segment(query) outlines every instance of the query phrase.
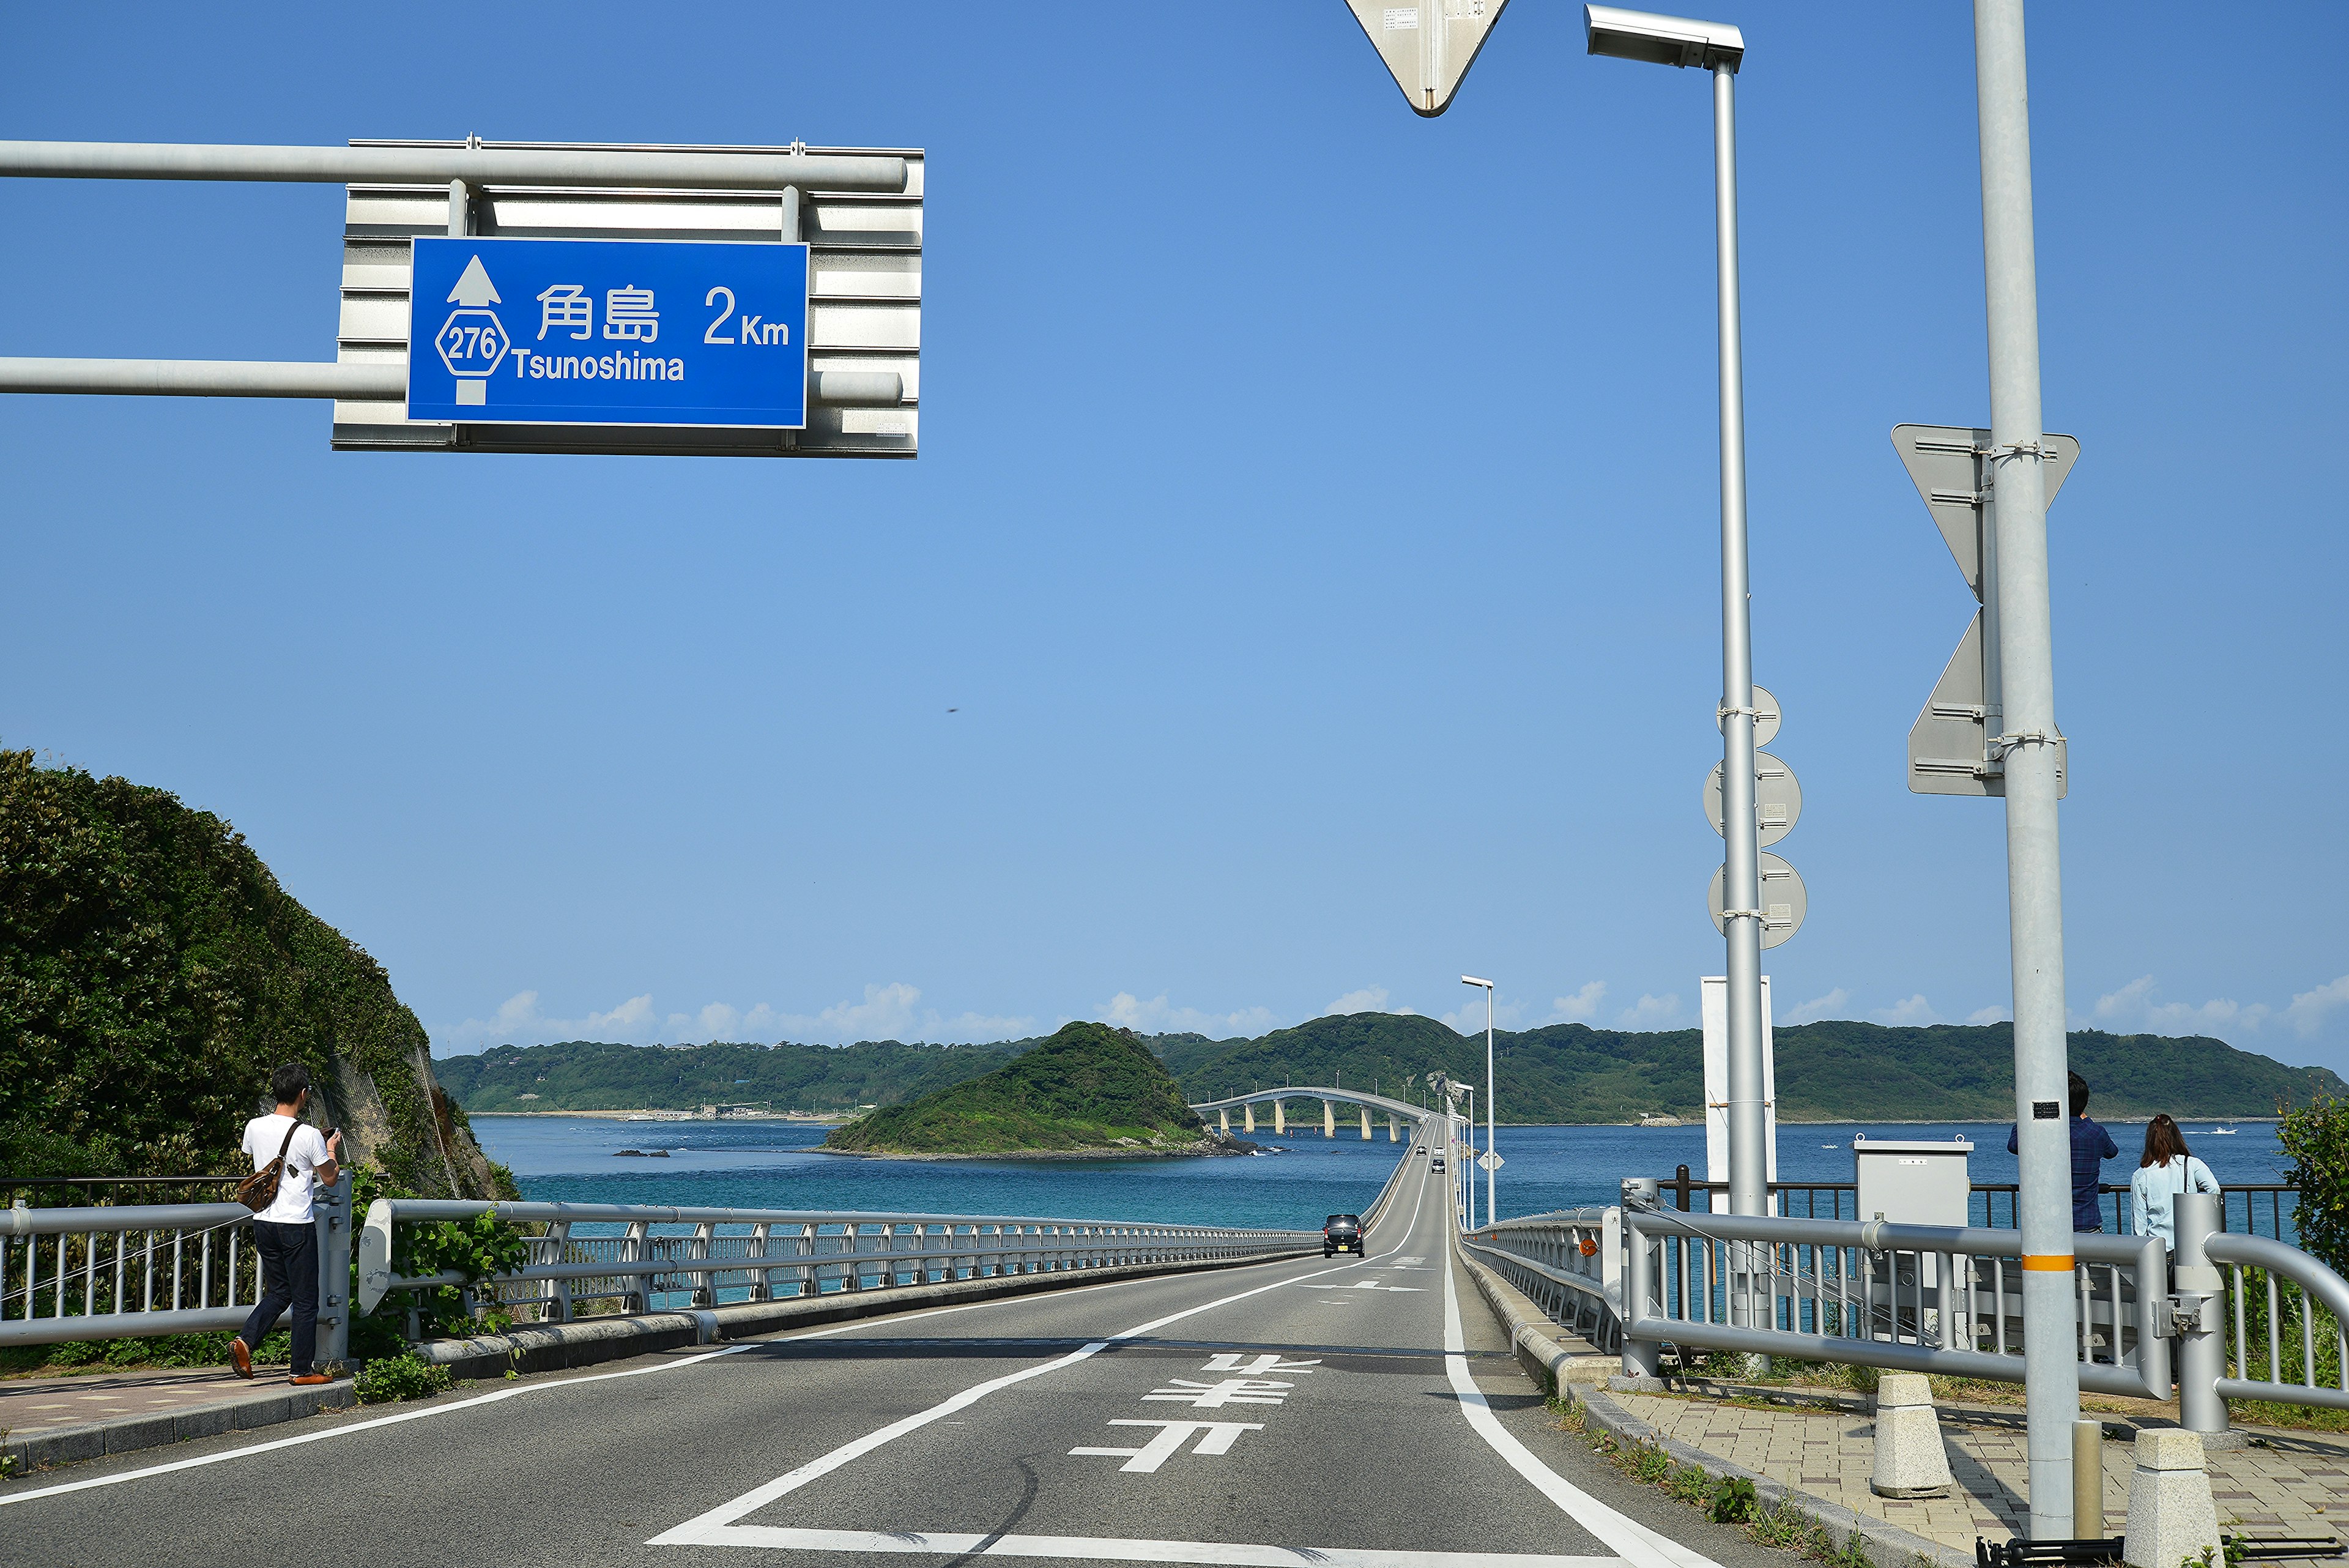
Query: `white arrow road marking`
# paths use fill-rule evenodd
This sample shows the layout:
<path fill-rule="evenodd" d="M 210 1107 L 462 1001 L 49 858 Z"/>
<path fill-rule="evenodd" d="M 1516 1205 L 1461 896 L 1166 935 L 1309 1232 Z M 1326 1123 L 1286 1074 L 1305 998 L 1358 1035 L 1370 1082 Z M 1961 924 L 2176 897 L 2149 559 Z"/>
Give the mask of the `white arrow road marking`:
<path fill-rule="evenodd" d="M 1513 1469 L 1593 1536 L 1614 1550 L 1634 1568 L 1720 1568 L 1711 1559 L 1642 1525 L 1585 1493 L 1548 1468 L 1502 1425 L 1467 1368 L 1464 1333 L 1453 1282 L 1451 1252 L 1444 1253 L 1444 1358 L 1447 1376 L 1470 1427 Z"/>
<path fill-rule="evenodd" d="M 1079 1447 L 1069 1450 L 1071 1456 L 1123 1456 L 1128 1459 L 1120 1472 L 1155 1473 L 1195 1431 L 1204 1433 L 1191 1451 L 1194 1455 L 1217 1456 L 1229 1452 L 1241 1431 L 1263 1429 L 1263 1423 L 1177 1420 L 1114 1419 L 1107 1423 L 1113 1427 L 1155 1427 L 1162 1429 L 1142 1448 Z"/>

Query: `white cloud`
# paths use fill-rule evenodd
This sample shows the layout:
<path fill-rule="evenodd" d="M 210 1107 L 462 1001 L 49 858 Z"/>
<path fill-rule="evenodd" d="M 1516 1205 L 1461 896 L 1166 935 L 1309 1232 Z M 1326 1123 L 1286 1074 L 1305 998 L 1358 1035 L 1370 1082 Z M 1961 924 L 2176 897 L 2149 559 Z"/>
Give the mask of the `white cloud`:
<path fill-rule="evenodd" d="M 2009 1010 L 2003 1006 L 1994 1005 L 1979 1009 L 1969 1014 L 1966 1021 L 1969 1024 L 1980 1026 L 2007 1022 L 2009 1017 Z"/>
<path fill-rule="evenodd" d="M 1195 1033 L 1219 1037 L 1260 1034 L 1278 1026 L 1278 1022 L 1268 1008 L 1257 1006 L 1224 1013 L 1212 1013 L 1188 1007 L 1173 1007 L 1165 992 L 1148 1000 L 1138 999 L 1132 992 L 1120 992 L 1093 1014 L 1100 1021 L 1143 1033 Z"/>
<path fill-rule="evenodd" d="M 508 998 L 488 1020 L 474 1019 L 432 1031 L 435 1049 L 442 1053 L 472 1052 L 502 1044 L 527 1044 L 581 1039 L 640 1044 L 715 1041 L 845 1044 L 864 1038 L 967 1042 L 1015 1038 L 1033 1032 L 1033 1019 L 965 1012 L 950 1020 L 923 1005 L 920 988 L 902 982 L 865 985 L 861 1000 L 840 1002 L 812 1015 L 784 1012 L 763 1002 L 746 1008 L 712 1001 L 694 1011 L 657 1013 L 651 993 L 631 997 L 606 1011 L 590 1010 L 576 1017 L 548 1016 L 540 1011 L 540 992 L 527 990 Z"/>
<path fill-rule="evenodd" d="M 2292 1002 L 2283 1011 L 2283 1016 L 2302 1037 L 2313 1036 L 2328 1014 L 2337 1009 L 2349 1006 L 2349 975 L 2344 975 L 2312 991 L 2295 994 Z"/>
<path fill-rule="evenodd" d="M 2202 1033 L 2256 1032 L 2271 1010 L 2263 1002 L 2242 1006 L 2231 999 L 2213 999 L 2199 1005 L 2155 1001 L 2158 982 L 2148 974 L 2097 999 L 2090 1016 L 2094 1025 L 2117 1033 Z M 2321 1016 L 2325 1004 L 2318 1002 L 2311 1010 L 2312 1018 Z M 2313 1033 L 2313 1020 L 2301 1033 Z M 2322 991 L 2304 994 L 2318 997 Z"/>
<path fill-rule="evenodd" d="M 1941 1022 L 1922 993 L 1916 993 L 1889 1008 L 1878 1010 L 1873 1015 L 1877 1021 L 1889 1025 L 1901 1026 L 1929 1024 Z"/>
<path fill-rule="evenodd" d="M 1588 1023 L 1596 1017 L 1608 990 L 1604 981 L 1590 981 L 1570 996 L 1554 998 L 1551 1014 L 1544 1023 Z"/>
<path fill-rule="evenodd" d="M 1844 1010 L 1848 1004 L 1850 994 L 1847 988 L 1837 987 L 1826 994 L 1795 1005 L 1774 1021 L 1790 1025 L 1816 1021 Z"/>
<path fill-rule="evenodd" d="M 1659 1030 L 1681 1026 L 1683 1022 L 1682 1003 L 1677 992 L 1660 996 L 1643 993 L 1635 1003 L 1619 1014 L 1619 1023 L 1621 1027 L 1630 1030 Z"/>
<path fill-rule="evenodd" d="M 1386 987 L 1370 986 L 1348 992 L 1329 1003 L 1323 1011 L 1323 1015 L 1341 1015 L 1363 1012 L 1385 1012 L 1391 1011 L 1387 1005 L 1391 994 Z"/>

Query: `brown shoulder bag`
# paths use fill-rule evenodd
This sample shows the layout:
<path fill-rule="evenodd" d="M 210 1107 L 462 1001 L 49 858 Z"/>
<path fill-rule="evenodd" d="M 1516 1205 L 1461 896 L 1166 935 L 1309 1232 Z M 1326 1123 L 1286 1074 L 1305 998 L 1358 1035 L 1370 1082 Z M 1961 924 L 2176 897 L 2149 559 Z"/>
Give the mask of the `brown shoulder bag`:
<path fill-rule="evenodd" d="M 236 1200 L 256 1213 L 265 1210 L 274 1202 L 277 1196 L 290 1144 L 302 1125 L 296 1118 L 285 1136 L 278 1156 L 241 1182 L 236 1190 Z"/>

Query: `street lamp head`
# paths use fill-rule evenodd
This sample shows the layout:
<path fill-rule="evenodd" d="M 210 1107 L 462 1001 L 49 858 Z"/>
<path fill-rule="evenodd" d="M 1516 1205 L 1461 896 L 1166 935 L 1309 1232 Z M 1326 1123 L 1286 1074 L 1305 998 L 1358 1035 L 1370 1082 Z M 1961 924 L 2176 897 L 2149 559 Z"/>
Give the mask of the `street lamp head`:
<path fill-rule="evenodd" d="M 1744 46 L 1740 28 L 1730 25 L 1630 10 L 1613 6 L 1589 5 L 1585 6 L 1588 53 L 1676 67 L 1725 67 L 1734 74 L 1741 63 Z"/>
<path fill-rule="evenodd" d="M 1460 977 L 1463 984 L 1492 990 L 1495 983 L 1489 980 L 1464 974 Z"/>

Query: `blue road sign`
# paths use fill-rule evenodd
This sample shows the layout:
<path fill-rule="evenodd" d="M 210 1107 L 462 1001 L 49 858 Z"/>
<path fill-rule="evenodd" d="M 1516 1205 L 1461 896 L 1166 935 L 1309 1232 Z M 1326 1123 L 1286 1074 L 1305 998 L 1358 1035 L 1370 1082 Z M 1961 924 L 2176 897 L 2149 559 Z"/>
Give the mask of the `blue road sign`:
<path fill-rule="evenodd" d="M 413 242 L 408 395 L 409 419 L 481 423 L 806 428 L 809 250 L 805 244 L 417 237 Z"/>

